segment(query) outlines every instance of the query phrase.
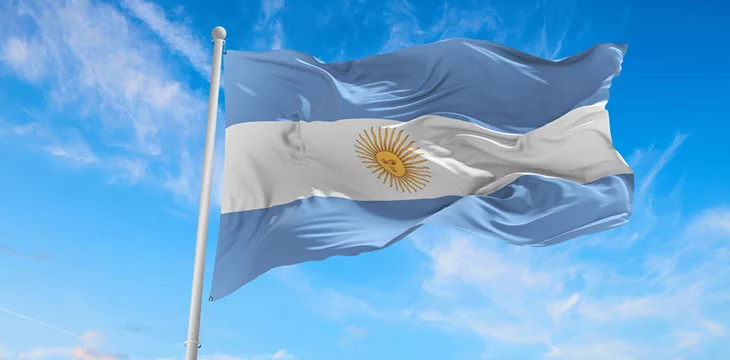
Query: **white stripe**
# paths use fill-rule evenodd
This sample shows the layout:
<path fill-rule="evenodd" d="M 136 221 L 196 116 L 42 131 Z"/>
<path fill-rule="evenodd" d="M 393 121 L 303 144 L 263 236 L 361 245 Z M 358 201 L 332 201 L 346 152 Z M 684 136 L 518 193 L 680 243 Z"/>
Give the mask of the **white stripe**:
<path fill-rule="evenodd" d="M 525 174 L 533 174 L 585 183 L 610 175 L 632 173 L 630 169 L 613 147 L 610 136 L 608 114 L 603 103 L 579 108 L 544 126 L 526 134 L 509 134 L 492 131 L 472 123 L 439 116 L 423 116 L 407 122 L 379 119 L 349 119 L 332 122 L 251 122 L 237 124 L 226 128 L 226 146 L 222 209 L 223 213 L 266 208 L 313 196 L 341 197 L 356 200 L 399 200 L 433 198 L 450 195 L 484 195 L 495 191 Z M 379 126 L 401 130 L 420 147 L 419 153 L 427 159 L 431 178 L 426 187 L 414 193 L 402 192 L 383 184 L 362 162 L 355 150 L 355 141 L 362 132 Z"/>

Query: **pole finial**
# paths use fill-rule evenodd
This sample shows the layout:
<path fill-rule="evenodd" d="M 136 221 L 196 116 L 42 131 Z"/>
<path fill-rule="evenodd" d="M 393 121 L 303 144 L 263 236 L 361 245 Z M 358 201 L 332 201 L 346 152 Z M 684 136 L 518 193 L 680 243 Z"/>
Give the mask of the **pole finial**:
<path fill-rule="evenodd" d="M 225 29 L 224 28 L 220 26 L 216 26 L 213 30 L 212 32 L 212 36 L 214 40 L 219 40 L 217 39 L 224 40 L 227 34 Z"/>

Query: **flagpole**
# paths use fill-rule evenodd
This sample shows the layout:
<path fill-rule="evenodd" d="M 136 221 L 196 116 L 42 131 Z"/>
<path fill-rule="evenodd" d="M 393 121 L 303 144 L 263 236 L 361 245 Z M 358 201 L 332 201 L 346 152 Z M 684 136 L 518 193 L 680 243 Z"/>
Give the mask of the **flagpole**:
<path fill-rule="evenodd" d="M 213 29 L 212 34 L 214 46 L 207 118 L 207 123 L 204 154 L 203 173 L 199 203 L 198 222 L 191 299 L 187 340 L 185 344 L 186 348 L 186 360 L 197 360 L 198 352 L 200 345 L 199 338 L 203 283 L 210 202 L 212 170 L 218 106 L 221 66 L 226 30 L 222 27 L 218 26 Z"/>

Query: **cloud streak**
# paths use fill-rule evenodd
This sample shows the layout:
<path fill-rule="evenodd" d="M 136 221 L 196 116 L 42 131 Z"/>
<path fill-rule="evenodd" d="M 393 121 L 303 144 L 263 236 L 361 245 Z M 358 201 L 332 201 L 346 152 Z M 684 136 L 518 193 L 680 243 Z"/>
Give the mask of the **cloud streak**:
<path fill-rule="evenodd" d="M 34 318 L 24 315 L 2 307 L 0 307 L 0 311 L 34 323 L 50 329 L 76 338 L 81 338 L 81 335 L 75 333 L 65 329 L 51 325 Z"/>
<path fill-rule="evenodd" d="M 3 244 L 0 244 L 0 252 L 4 252 L 13 255 L 27 258 L 40 259 L 46 259 L 50 257 L 50 255 L 48 254 L 34 254 L 26 253 L 19 251 L 16 250 Z"/>
<path fill-rule="evenodd" d="M 207 104 L 205 91 L 193 89 L 176 79 L 173 68 L 180 65 L 172 60 L 161 49 L 168 48 L 194 67 L 201 74 L 208 73 L 207 53 L 188 27 L 170 20 L 159 6 L 139 0 L 129 0 L 124 3 L 125 12 L 114 6 L 94 0 L 55 1 L 51 2 L 28 0 L 6 10 L 13 13 L 3 15 L 14 22 L 0 30 L 0 38 L 4 38 L 2 65 L 37 88 L 38 92 L 48 94 L 48 104 L 30 111 L 44 113 L 43 118 L 30 122 L 15 116 L 12 131 L 5 131 L 6 135 L 36 138 L 36 147 L 52 156 L 75 165 L 92 166 L 109 173 L 110 183 L 132 183 L 147 181 L 187 200 L 195 198 L 199 181 L 195 175 L 199 171 L 205 115 Z M 24 39 L 7 33 L 8 28 L 25 28 Z M 131 14 L 145 25 L 139 25 L 126 14 Z M 177 179 L 177 186 L 168 186 L 171 178 Z M 43 53 L 31 54 L 32 49 L 43 49 Z"/>
<path fill-rule="evenodd" d="M 159 5 L 141 0 L 126 0 L 122 2 L 122 6 L 129 11 L 132 15 L 146 24 L 171 50 L 185 58 L 195 69 L 200 75 L 207 79 L 209 78 L 211 72 L 210 57 L 210 52 L 188 27 L 183 24 L 175 22 L 169 19 L 167 15 Z"/>
<path fill-rule="evenodd" d="M 280 50 L 284 45 L 284 29 L 283 22 L 280 17 L 280 14 L 284 8 L 285 3 L 284 0 L 261 0 L 261 9 L 258 22 L 255 27 L 255 32 L 266 35 L 258 38 L 255 42 L 254 46 L 260 50 Z"/>
<path fill-rule="evenodd" d="M 78 360 L 122 360 L 128 358 L 123 355 L 109 353 L 97 350 L 102 343 L 104 339 L 101 333 L 97 331 L 88 331 L 78 337 L 82 344 L 76 347 L 57 347 L 37 348 L 21 353 L 16 357 L 20 359 L 37 360 L 49 358 L 54 359 L 62 358 Z"/>
<path fill-rule="evenodd" d="M 640 186 L 639 193 L 640 196 L 644 195 L 654 182 L 657 175 L 669 162 L 676 154 L 679 148 L 685 141 L 687 139 L 687 135 L 682 133 L 676 135 L 672 143 L 660 156 L 650 171 L 645 177 Z"/>
<path fill-rule="evenodd" d="M 391 0 L 385 7 L 383 20 L 387 31 L 386 38 L 379 53 L 388 53 L 405 47 L 453 38 L 478 38 L 506 44 L 514 43 L 516 48 L 534 55 L 556 60 L 559 55 L 573 18 L 573 8 L 578 5 L 572 3 L 567 5 L 555 3 L 549 6 L 538 0 L 531 6 L 514 7 L 510 2 L 486 4 L 478 1 L 469 1 L 461 2 L 456 5 L 448 1 L 444 1 L 437 5 L 437 16 L 428 21 L 424 21 L 424 17 L 418 15 L 419 8 L 407 0 Z M 556 14 L 564 15 L 555 20 Z M 510 14 L 509 19 L 503 14 Z"/>

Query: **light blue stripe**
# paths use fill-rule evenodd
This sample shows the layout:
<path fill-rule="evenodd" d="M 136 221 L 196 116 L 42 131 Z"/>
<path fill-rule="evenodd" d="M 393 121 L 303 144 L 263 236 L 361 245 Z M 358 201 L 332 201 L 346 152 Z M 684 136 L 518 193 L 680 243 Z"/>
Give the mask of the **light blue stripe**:
<path fill-rule="evenodd" d="M 228 51 L 224 63 L 226 121 L 228 126 L 242 122 L 259 121 L 333 121 L 351 118 L 377 118 L 407 121 L 422 115 L 439 115 L 472 122 L 491 129 L 506 132 L 523 133 L 544 125 L 577 107 L 607 100 L 612 79 L 619 74 L 626 46 L 607 43 L 599 44 L 582 53 L 556 61 L 541 59 L 492 42 L 466 39 L 454 39 L 424 45 L 405 48 L 392 53 L 339 63 L 322 63 L 308 54 L 286 50 L 267 52 L 250 52 Z"/>
<path fill-rule="evenodd" d="M 383 248 L 403 238 L 420 226 L 426 224 L 437 224 L 520 245 L 543 246 L 557 243 L 586 234 L 606 230 L 626 222 L 630 216 L 634 183 L 633 174 L 605 177 L 586 185 L 560 179 L 534 176 L 523 176 L 508 186 L 488 196 L 446 197 L 435 199 L 396 201 L 353 201 L 340 198 L 313 197 L 266 209 L 222 214 L 211 295 L 212 299 L 220 299 L 274 267 L 324 259 L 336 255 L 350 256 Z"/>

